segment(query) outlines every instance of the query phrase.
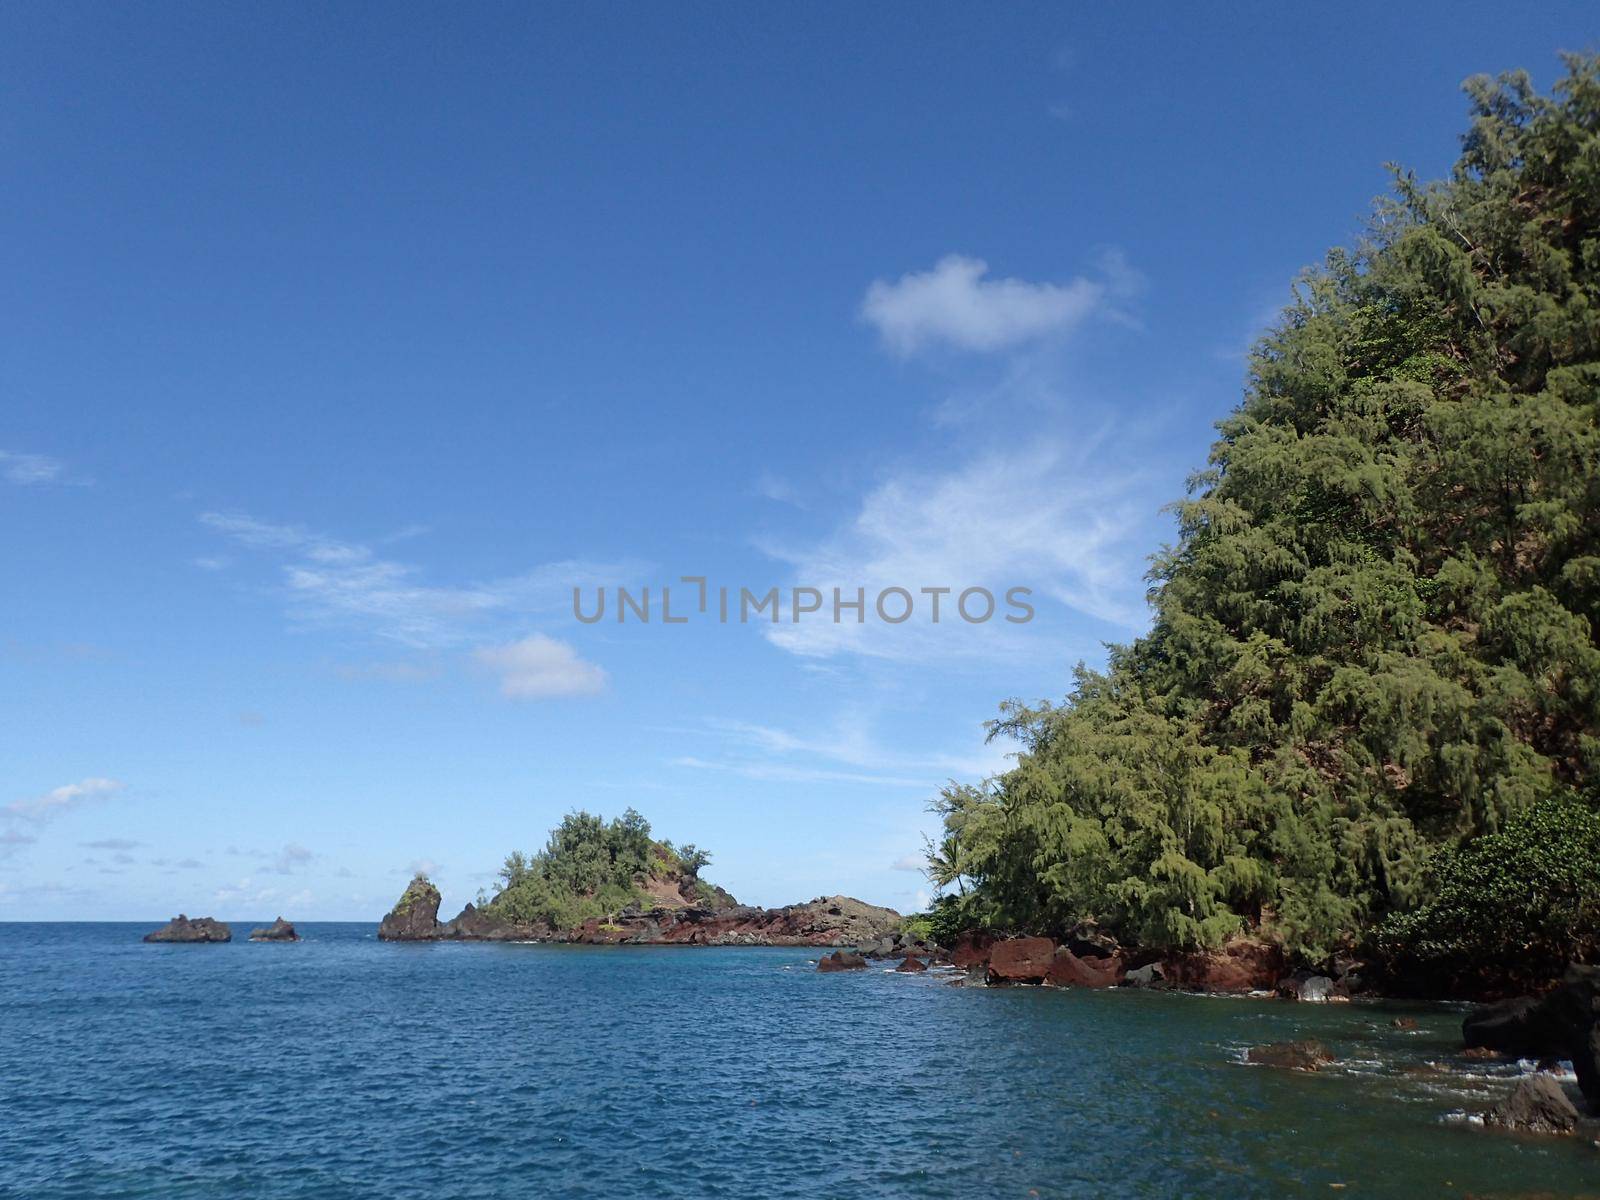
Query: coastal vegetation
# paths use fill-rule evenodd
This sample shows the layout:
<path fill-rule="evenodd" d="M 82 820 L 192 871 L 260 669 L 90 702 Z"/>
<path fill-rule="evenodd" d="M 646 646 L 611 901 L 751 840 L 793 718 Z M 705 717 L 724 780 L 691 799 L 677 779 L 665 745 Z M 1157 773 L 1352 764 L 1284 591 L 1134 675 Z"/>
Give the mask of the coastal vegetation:
<path fill-rule="evenodd" d="M 1131 943 L 1172 951 L 1214 948 L 1242 931 L 1261 935 L 1308 962 L 1363 946 L 1403 968 L 1454 981 L 1472 967 L 1549 966 L 1600 946 L 1600 795 L 1600 58 L 1574 55 L 1551 95 L 1537 94 L 1524 73 L 1468 81 L 1472 120 L 1450 178 L 1425 184 L 1400 169 L 1361 240 L 1298 280 L 1292 302 L 1252 352 L 1246 391 L 1177 509 L 1177 541 L 1153 558 L 1150 632 L 1111 651 L 1105 670 L 1079 669 L 1064 703 L 1005 703 L 990 732 L 1021 744 L 1014 769 L 979 785 L 951 783 L 934 803 L 943 829 L 927 860 L 942 897 L 921 921 L 938 941 L 971 926 L 1056 935 L 1089 918 Z"/>
<path fill-rule="evenodd" d="M 676 903 L 733 904 L 733 898 L 699 878 L 699 871 L 711 861 L 710 853 L 690 843 L 681 847 L 653 838 L 649 822 L 631 807 L 621 816 L 608 821 L 584 811 L 570 812 L 550 834 L 543 850 L 530 854 L 516 850 L 506 856 L 494 895 L 481 895 L 479 906 L 492 916 L 525 925 L 540 924 L 559 929 L 572 929 L 591 919 L 610 919 L 627 907 L 651 907 L 664 897 Z"/>

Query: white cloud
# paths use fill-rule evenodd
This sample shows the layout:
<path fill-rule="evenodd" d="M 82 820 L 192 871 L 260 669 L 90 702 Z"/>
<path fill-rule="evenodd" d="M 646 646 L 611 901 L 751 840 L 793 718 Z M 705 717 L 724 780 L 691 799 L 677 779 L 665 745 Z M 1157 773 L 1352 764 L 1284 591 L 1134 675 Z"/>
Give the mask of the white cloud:
<path fill-rule="evenodd" d="M 1012 587 L 1030 587 L 1035 609 L 1046 599 L 1132 632 L 1144 628 L 1141 550 L 1130 545 L 1142 508 L 1131 492 L 1134 476 L 1095 464 L 1101 447 L 1083 438 L 1070 451 L 1064 443 L 1040 442 L 1022 450 L 983 453 L 945 472 L 905 471 L 891 476 L 864 497 L 858 511 L 827 537 L 808 547 L 765 545 L 766 552 L 793 565 L 795 584 L 821 590 L 826 610 L 807 620 L 762 626 L 770 642 L 795 654 L 825 658 L 843 652 L 910 661 L 1013 657 L 1040 652 L 1037 614 L 1033 623 L 1006 623 L 1005 593 Z M 920 606 L 912 619 L 897 625 L 884 624 L 871 611 L 874 596 L 889 586 L 907 589 Z M 972 587 L 986 587 L 997 600 L 996 615 L 986 623 L 967 624 L 955 611 L 959 591 Z M 864 587 L 869 611 L 859 624 L 848 611 L 837 625 L 830 618 L 834 586 L 848 599 Z M 922 588 L 953 588 L 942 600 L 939 624 L 931 622 L 931 599 L 919 593 Z"/>
<path fill-rule="evenodd" d="M 927 860 L 925 856 L 919 853 L 912 853 L 901 856 L 891 864 L 891 869 L 900 871 L 921 872 L 927 869 Z"/>
<path fill-rule="evenodd" d="M 540 634 L 535 634 L 507 645 L 484 647 L 474 652 L 475 661 L 500 675 L 500 693 L 508 699 L 533 699 L 596 694 L 604 689 L 608 677 L 603 669 L 582 659 L 569 644 Z"/>
<path fill-rule="evenodd" d="M 766 782 L 821 783 L 844 783 L 922 789 L 928 788 L 928 779 L 887 776 L 873 773 L 854 772 L 754 761 L 713 761 L 691 756 L 684 756 L 671 760 L 671 766 L 735 774 L 745 778 Z"/>
<path fill-rule="evenodd" d="M 142 843 L 134 840 L 123 838 L 108 838 L 78 843 L 83 847 L 91 849 L 100 850 L 127 851 L 139 847 Z"/>
<path fill-rule="evenodd" d="M 980 754 L 965 756 L 943 754 L 908 754 L 879 743 L 868 731 L 873 722 L 866 710 L 853 708 L 840 713 L 834 727 L 820 736 L 802 736 L 783 729 L 743 721 L 711 720 L 705 729 L 687 729 L 676 731 L 685 737 L 710 736 L 716 739 L 718 757 L 683 756 L 671 760 L 672 766 L 725 773 L 766 782 L 842 783 L 931 790 L 948 778 L 986 778 L 1007 768 L 1011 754 L 1001 746 L 985 744 Z"/>
<path fill-rule="evenodd" d="M 10 803 L 3 811 L 5 815 L 33 819 L 43 819 L 64 813 L 85 803 L 120 791 L 124 785 L 119 781 L 103 778 L 88 778 L 77 783 L 65 785 L 39 796 Z"/>
<path fill-rule="evenodd" d="M 412 861 L 409 865 L 408 869 L 413 876 L 421 876 L 430 878 L 442 871 L 441 864 L 429 858 L 420 858 Z"/>
<path fill-rule="evenodd" d="M 860 310 L 862 318 L 877 329 L 887 348 L 904 357 L 940 343 L 966 351 L 991 352 L 1066 333 L 1109 302 L 1116 282 L 1079 277 L 1062 284 L 987 277 L 988 266 L 982 259 L 948 254 L 929 271 L 907 273 L 895 281 L 876 280 L 869 286 Z"/>
<path fill-rule="evenodd" d="M 23 486 L 38 485 L 67 482 L 64 478 L 65 465 L 58 460 L 44 455 L 19 453 L 0 450 L 0 477 L 12 484 Z"/>
<path fill-rule="evenodd" d="M 425 584 L 417 567 L 378 556 L 366 545 L 333 538 L 296 526 L 271 523 L 244 514 L 210 512 L 200 515 L 201 523 L 240 545 L 281 555 L 285 596 L 291 618 L 305 623 L 355 625 L 377 636 L 417 648 L 449 647 L 537 612 L 560 611 L 570 604 L 572 587 L 610 585 L 627 581 L 640 570 L 637 564 L 607 564 L 566 561 L 546 564 L 523 574 L 484 583 L 455 586 Z"/>

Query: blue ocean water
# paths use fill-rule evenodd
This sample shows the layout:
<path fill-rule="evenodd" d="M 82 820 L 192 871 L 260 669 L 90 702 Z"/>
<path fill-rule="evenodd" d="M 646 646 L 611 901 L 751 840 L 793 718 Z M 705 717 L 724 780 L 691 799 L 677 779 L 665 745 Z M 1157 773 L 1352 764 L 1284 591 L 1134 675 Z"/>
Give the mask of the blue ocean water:
<path fill-rule="evenodd" d="M 1455 1062 L 1459 1011 L 1416 1008 L 1417 1033 L 1392 1029 L 1396 1009 L 1364 1005 L 1318 1007 L 1130 992 L 950 988 L 942 978 L 869 971 L 819 976 L 806 950 L 384 944 L 369 924 L 303 924 L 301 944 L 142 945 L 149 924 L 0 925 L 0 1195 L 36 1200 L 101 1198 L 636 1197 L 939 1197 L 1580 1195 L 1600 1193 L 1600 1153 L 1583 1145 L 1492 1134 L 1452 1116 L 1507 1091 L 1509 1066 L 1467 1077 L 1429 1064 Z M 1313 1076 L 1242 1065 L 1245 1046 L 1306 1036 L 1323 1039 L 1342 1063 Z"/>

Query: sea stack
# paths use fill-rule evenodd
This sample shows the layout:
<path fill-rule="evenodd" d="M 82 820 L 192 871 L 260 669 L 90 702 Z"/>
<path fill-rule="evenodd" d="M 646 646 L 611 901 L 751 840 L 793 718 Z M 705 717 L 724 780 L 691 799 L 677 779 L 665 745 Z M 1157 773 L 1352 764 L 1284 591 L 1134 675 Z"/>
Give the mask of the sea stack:
<path fill-rule="evenodd" d="M 256 942 L 294 942 L 300 940 L 295 927 L 280 915 L 270 927 L 252 929 L 249 941 Z"/>
<path fill-rule="evenodd" d="M 439 890 L 424 876 L 420 874 L 414 877 L 394 907 L 382 920 L 378 934 L 379 939 L 398 941 L 437 940 L 441 935 L 441 927 L 437 917 L 441 898 Z"/>
<path fill-rule="evenodd" d="M 142 940 L 148 943 L 230 943 L 232 935 L 230 927 L 210 917 L 191 919 L 180 913 L 165 926 L 146 935 Z"/>

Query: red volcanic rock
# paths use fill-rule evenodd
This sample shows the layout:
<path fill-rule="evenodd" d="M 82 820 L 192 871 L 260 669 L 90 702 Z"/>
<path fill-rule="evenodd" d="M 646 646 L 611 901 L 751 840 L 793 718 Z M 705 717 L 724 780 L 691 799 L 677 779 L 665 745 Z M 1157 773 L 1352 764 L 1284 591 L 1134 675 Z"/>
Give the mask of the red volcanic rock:
<path fill-rule="evenodd" d="M 1080 958 L 1064 946 L 1056 951 L 1046 978 L 1048 982 L 1058 986 L 1101 988 L 1114 986 L 1120 982 L 1126 972 L 1126 966 L 1118 955 L 1105 958 Z"/>
<path fill-rule="evenodd" d="M 964 970 L 988 964 L 991 946 L 998 940 L 993 933 L 984 930 L 965 931 L 957 936 L 949 954 L 951 964 Z"/>
<path fill-rule="evenodd" d="M 866 959 L 858 954 L 836 951 L 831 955 L 825 956 L 819 959 L 817 968 L 819 972 L 834 972 L 867 968 Z"/>
<path fill-rule="evenodd" d="M 1273 944 L 1240 937 L 1233 940 L 1217 951 L 1200 952 L 1176 956 L 1164 964 L 1165 978 L 1176 986 L 1206 991 L 1239 993 L 1260 990 L 1271 990 L 1284 974 L 1285 966 L 1281 949 Z"/>
<path fill-rule="evenodd" d="M 908 956 L 894 969 L 898 972 L 909 973 L 922 972 L 927 970 L 927 964 L 915 956 Z"/>
<path fill-rule="evenodd" d="M 1047 977 L 1052 967 L 1057 945 L 1048 938 L 1025 937 L 996 942 L 990 949 L 989 972 L 992 977 L 1007 981 L 1041 981 Z"/>

